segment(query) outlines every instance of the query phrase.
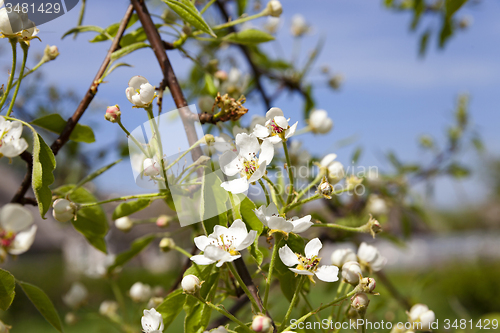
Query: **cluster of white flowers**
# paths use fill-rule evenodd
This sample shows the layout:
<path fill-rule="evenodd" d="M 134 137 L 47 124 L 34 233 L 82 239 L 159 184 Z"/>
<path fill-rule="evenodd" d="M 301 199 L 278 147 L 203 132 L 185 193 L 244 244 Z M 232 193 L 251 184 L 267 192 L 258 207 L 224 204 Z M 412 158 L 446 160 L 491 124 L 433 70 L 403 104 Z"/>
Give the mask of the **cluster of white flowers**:
<path fill-rule="evenodd" d="M 29 250 L 34 241 L 37 229 L 32 214 L 25 208 L 21 205 L 8 203 L 0 209 L 0 261 L 4 260 L 6 256 L 6 252 L 12 255 L 19 255 Z"/>
<path fill-rule="evenodd" d="M 292 232 L 297 234 L 306 231 L 314 223 L 310 222 L 311 220 L 311 214 L 301 218 L 297 217 L 293 217 L 287 220 L 279 214 L 277 207 L 274 203 L 270 203 L 267 207 L 262 206 L 254 210 L 255 214 L 264 225 L 270 229 L 269 235 L 277 231 L 282 232 L 286 234 Z"/>

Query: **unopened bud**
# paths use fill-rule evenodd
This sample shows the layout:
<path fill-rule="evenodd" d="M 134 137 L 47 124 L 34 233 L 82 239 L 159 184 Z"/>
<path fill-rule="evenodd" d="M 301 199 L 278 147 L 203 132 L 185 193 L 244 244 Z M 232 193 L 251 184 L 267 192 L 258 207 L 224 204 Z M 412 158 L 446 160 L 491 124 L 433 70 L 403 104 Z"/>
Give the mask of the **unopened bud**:
<path fill-rule="evenodd" d="M 184 292 L 185 293 L 189 294 L 193 294 L 197 292 L 200 288 L 201 287 L 201 283 L 198 277 L 194 275 L 187 275 L 182 279 L 181 284 L 182 288 Z"/>
<path fill-rule="evenodd" d="M 382 231 L 382 228 L 378 220 L 374 219 L 371 214 L 368 222 L 370 233 L 374 239 L 376 234 Z"/>
<path fill-rule="evenodd" d="M 214 75 L 215 78 L 221 81 L 226 81 L 228 79 L 228 75 L 226 71 L 222 70 L 219 70 L 215 72 Z"/>
<path fill-rule="evenodd" d="M 210 144 L 215 142 L 215 139 L 213 135 L 211 134 L 206 134 L 204 137 L 206 144 Z"/>
<path fill-rule="evenodd" d="M 363 311 L 367 308 L 370 301 L 367 295 L 363 293 L 358 293 L 360 294 L 357 294 L 351 298 L 351 306 L 355 309 L 359 311 Z"/>
<path fill-rule="evenodd" d="M 113 105 L 115 106 L 108 106 L 108 108 L 106 110 L 105 116 L 104 118 L 108 121 L 115 123 L 119 121 L 120 121 L 121 113 L 120 109 L 118 105 Z"/>
<path fill-rule="evenodd" d="M 347 261 L 342 267 L 342 276 L 344 280 L 345 281 L 353 285 L 357 285 L 359 282 L 362 275 L 362 271 L 360 266 L 358 262 L 354 261 Z"/>
<path fill-rule="evenodd" d="M 254 317 L 252 322 L 251 329 L 256 332 L 269 332 L 269 331 L 272 327 L 272 322 L 270 318 L 266 316 L 260 315 L 258 315 Z"/>
<path fill-rule="evenodd" d="M 162 215 L 157 218 L 156 225 L 159 227 L 165 228 L 168 227 L 169 223 L 171 219 L 169 216 L 165 215 Z"/>
<path fill-rule="evenodd" d="M 373 293 L 374 290 L 376 286 L 376 282 L 375 279 L 367 277 L 361 279 L 357 288 L 359 288 L 362 292 L 367 293 Z"/>
<path fill-rule="evenodd" d="M 268 2 L 266 9 L 266 13 L 271 16 L 274 17 L 280 17 L 283 11 L 282 6 L 280 2 L 276 0 L 272 0 Z"/>
<path fill-rule="evenodd" d="M 53 206 L 53 216 L 57 221 L 62 222 L 67 222 L 74 218 L 77 208 L 76 204 L 65 199 L 58 199 L 54 201 Z"/>
<path fill-rule="evenodd" d="M 329 183 L 326 177 L 323 177 L 322 181 L 319 185 L 317 189 L 317 192 L 325 197 L 325 198 L 330 199 L 331 199 L 331 194 L 332 194 L 334 190 L 333 186 Z"/>
<path fill-rule="evenodd" d="M 357 261 L 357 257 L 356 254 L 350 249 L 347 248 L 343 249 L 338 249 L 333 252 L 331 256 L 331 263 L 336 266 L 338 267 L 342 267 L 346 262 L 351 261 Z"/>
<path fill-rule="evenodd" d="M 334 90 L 339 90 L 344 80 L 343 76 L 339 74 L 337 74 L 332 76 L 331 76 L 328 81 L 328 85 Z"/>
<path fill-rule="evenodd" d="M 68 312 L 65 316 L 65 323 L 68 325 L 75 325 L 78 320 L 77 316 L 72 312 Z"/>
<path fill-rule="evenodd" d="M 141 283 L 142 282 L 137 282 L 132 285 L 129 292 L 129 295 L 134 302 L 143 302 L 147 301 L 151 297 L 152 293 L 151 287 L 149 285 Z"/>
<path fill-rule="evenodd" d="M 157 308 L 162 302 L 163 304 L 164 298 L 162 297 L 152 297 L 148 302 L 147 308 Z"/>
<path fill-rule="evenodd" d="M 56 59 L 58 57 L 59 53 L 57 46 L 54 45 L 52 46 L 47 45 L 45 49 L 44 50 L 43 60 L 47 61 L 51 61 Z"/>
<path fill-rule="evenodd" d="M 101 303 L 101 304 L 99 308 L 99 313 L 103 316 L 111 318 L 117 316 L 118 304 L 116 301 L 106 300 Z"/>
<path fill-rule="evenodd" d="M 172 238 L 162 238 L 159 244 L 161 251 L 166 252 L 167 252 L 175 248 L 177 246 Z"/>
<path fill-rule="evenodd" d="M 126 232 L 130 230 L 133 226 L 133 223 L 131 219 L 127 216 L 123 217 L 122 217 L 115 220 L 115 224 L 116 228 L 122 231 Z"/>

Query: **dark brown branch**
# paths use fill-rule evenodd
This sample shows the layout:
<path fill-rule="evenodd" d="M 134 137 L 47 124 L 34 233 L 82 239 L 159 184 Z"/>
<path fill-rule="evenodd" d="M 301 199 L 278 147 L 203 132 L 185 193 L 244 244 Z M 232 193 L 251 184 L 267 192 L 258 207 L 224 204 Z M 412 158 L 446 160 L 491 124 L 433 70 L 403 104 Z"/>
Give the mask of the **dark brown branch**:
<path fill-rule="evenodd" d="M 158 61 L 163 73 L 164 81 L 160 86 L 164 86 L 165 83 L 169 88 L 177 108 L 179 109 L 179 113 L 182 120 L 189 144 L 192 145 L 198 141 L 197 135 L 193 120 L 191 120 L 191 116 L 192 112 L 187 107 L 187 102 L 182 91 L 174 72 L 169 59 L 166 53 L 165 46 L 143 0 L 130 0 L 133 6 L 143 27 L 147 37 Z M 197 147 L 191 151 L 193 161 L 196 161 L 202 154 L 201 148 Z"/>
<path fill-rule="evenodd" d="M 259 91 L 265 104 L 267 109 L 271 109 L 271 103 L 270 99 L 267 95 L 262 85 L 261 78 L 262 74 L 260 68 L 253 62 L 252 56 L 248 47 L 239 43 L 238 46 L 241 50 L 248 62 L 252 70 L 253 74 L 255 78 L 255 83 L 256 87 Z M 219 0 L 216 3 L 223 17 L 228 22 L 230 18 L 226 9 L 223 3 Z M 232 32 L 237 32 L 234 26 L 227 28 Z"/>
<path fill-rule="evenodd" d="M 51 146 L 51 148 L 55 156 L 58 152 L 68 140 L 73 130 L 95 96 L 101 78 L 110 62 L 111 56 L 112 53 L 119 48 L 119 43 L 131 17 L 133 12 L 133 7 L 130 5 L 127 10 L 111 46 L 89 89 L 77 108 L 73 115 L 67 122 L 65 127 L 60 135 Z M 31 185 L 32 175 L 32 157 L 29 153 L 25 152 L 20 156 L 27 162 L 28 166 L 26 174 L 21 185 L 17 191 L 11 202 L 15 203 L 15 202 L 23 204 L 27 203 L 31 204 L 30 200 L 23 198 Z"/>

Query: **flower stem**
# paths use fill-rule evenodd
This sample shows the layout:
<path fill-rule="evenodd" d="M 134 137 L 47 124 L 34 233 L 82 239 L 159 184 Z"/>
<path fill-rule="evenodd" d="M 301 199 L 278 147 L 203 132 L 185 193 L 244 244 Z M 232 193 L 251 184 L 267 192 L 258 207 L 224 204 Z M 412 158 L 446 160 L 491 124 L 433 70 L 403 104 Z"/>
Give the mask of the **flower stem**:
<path fill-rule="evenodd" d="M 142 152 L 146 157 L 150 158 L 152 157 L 149 152 L 146 151 L 143 147 L 141 143 L 125 128 L 121 121 L 121 120 L 118 119 L 117 123 L 126 134 L 128 138 L 130 138 Z"/>
<path fill-rule="evenodd" d="M 281 234 L 279 233 L 275 233 L 274 236 L 274 240 L 275 240 L 272 253 L 269 269 L 268 275 L 266 283 L 266 287 L 264 296 L 263 305 L 264 309 L 267 309 L 268 299 L 270 289 L 271 285 L 272 277 L 273 272 L 277 256 L 278 256 L 278 247 L 279 243 L 281 240 Z"/>
<path fill-rule="evenodd" d="M 278 331 L 280 332 L 284 331 L 282 328 L 288 321 L 291 315 L 293 308 L 295 307 L 299 300 L 301 290 L 306 278 L 305 276 L 300 276 L 300 278 L 296 289 L 286 314 L 282 322 Z"/>
<path fill-rule="evenodd" d="M 267 12 L 263 11 L 257 14 L 245 17 L 240 18 L 226 23 L 215 26 L 212 27 L 212 30 L 218 30 L 223 29 L 237 25 L 245 22 L 265 16 L 267 16 Z M 192 34 L 193 36 L 197 36 L 206 32 L 200 30 L 198 31 L 197 31 Z M 210 2 L 207 6 L 211 4 Z"/>
<path fill-rule="evenodd" d="M 284 213 L 285 213 L 291 210 L 296 207 L 311 201 L 319 199 L 324 197 L 320 194 L 318 193 L 301 201 L 293 203 L 288 206 L 284 209 Z M 351 190 L 351 188 L 347 188 L 349 187 L 333 192 L 332 195 L 336 195 Z"/>
<path fill-rule="evenodd" d="M 268 206 L 270 203 L 270 199 L 269 194 L 266 188 L 264 183 L 263 183 L 261 179 L 258 180 L 262 188 L 266 198 L 266 205 Z"/>
<path fill-rule="evenodd" d="M 238 282 L 240 286 L 243 290 L 249 299 L 255 311 L 257 312 L 259 311 L 259 307 L 256 301 L 248 288 L 239 275 L 232 263 L 227 263 L 227 265 L 229 269 Z"/>
<path fill-rule="evenodd" d="M 79 204 L 80 208 L 82 208 L 94 206 L 112 202 L 121 201 L 125 201 L 131 199 L 137 199 L 158 198 L 163 198 L 168 196 L 167 194 L 157 193 L 149 193 L 151 194 L 146 194 L 132 195 L 119 197 L 106 200 L 97 202 L 85 203 Z"/>
<path fill-rule="evenodd" d="M 287 204 L 289 204 L 292 200 L 293 195 L 294 191 L 294 180 L 293 175 L 291 162 L 287 146 L 286 141 L 283 140 L 282 142 L 285 154 L 287 166 L 286 166 L 288 173 L 290 185 L 289 192 L 287 198 Z"/>
<path fill-rule="evenodd" d="M 232 321 L 240 326 L 245 332 L 250 333 L 254 333 L 251 329 L 242 322 L 235 317 L 230 313 L 213 304 L 210 302 L 203 300 L 199 295 L 195 295 L 189 294 L 187 295 L 196 299 L 202 304 L 204 304 L 208 306 L 214 310 L 225 316 Z"/>
<path fill-rule="evenodd" d="M 25 43 L 21 43 L 21 47 L 23 50 L 23 58 L 22 65 L 20 70 L 19 77 L 9 108 L 7 112 L 6 116 L 10 116 L 11 113 L 13 109 L 20 87 L 26 65 L 26 63 L 28 55 L 29 46 Z"/>
<path fill-rule="evenodd" d="M 12 62 L 12 66 L 9 79 L 7 85 L 6 89 L 0 103 L 0 111 L 7 99 L 11 89 L 16 69 L 17 61 L 17 38 L 10 38 L 9 40 L 11 44 L 12 48 L 13 57 Z"/>
<path fill-rule="evenodd" d="M 217 0 L 210 0 L 202 9 L 200 12 L 200 14 L 202 14 Z"/>
<path fill-rule="evenodd" d="M 302 289 L 302 296 L 308 307 L 309 311 L 313 311 L 313 309 L 312 305 L 309 300 L 306 293 Z M 317 322 L 321 322 L 321 320 L 320 316 L 316 313 L 314 313 L 315 319 L 316 317 Z M 327 331 L 324 327 L 322 331 L 326 333 Z"/>
<path fill-rule="evenodd" d="M 369 231 L 366 224 L 358 227 L 351 227 L 335 224 L 314 224 L 313 227 L 326 227 L 334 229 L 337 229 L 345 231 L 352 232 L 368 233 Z"/>
<path fill-rule="evenodd" d="M 316 313 L 325 309 L 329 307 L 354 295 L 357 292 L 354 290 L 349 293 L 343 296 L 337 298 L 331 302 L 321 306 L 315 310 L 308 313 L 300 318 L 296 321 L 295 321 L 293 325 L 297 325 L 302 322 L 303 322 L 308 318 Z M 291 330 L 291 325 L 282 330 L 280 331 L 287 331 Z M 282 326 L 285 322 L 284 320 Z"/>
<path fill-rule="evenodd" d="M 162 174 L 164 178 L 164 188 L 168 189 L 167 182 L 166 168 L 165 163 L 163 159 L 163 152 L 161 138 L 157 123 L 156 123 L 152 108 L 152 105 L 149 106 L 144 109 L 147 111 L 149 120 L 152 128 L 153 135 L 155 139 L 158 148 L 156 153 L 158 160 L 158 162 L 161 166 Z M 180 160 L 181 156 L 179 159 Z"/>
<path fill-rule="evenodd" d="M 173 249 L 189 258 L 193 257 L 192 256 L 192 255 L 183 249 L 178 246 L 175 246 Z"/>
<path fill-rule="evenodd" d="M 233 194 L 231 192 L 227 192 L 229 197 L 232 209 L 233 215 L 235 219 L 242 219 L 242 216 L 238 206 L 236 205 Z"/>
<path fill-rule="evenodd" d="M 320 171 L 317 176 L 308 186 L 298 193 L 298 195 L 294 198 L 294 202 L 296 202 L 304 195 L 315 185 L 320 181 L 324 175 L 324 173 Z"/>
<path fill-rule="evenodd" d="M 283 207 L 287 206 L 286 205 L 281 195 L 280 194 L 279 190 L 276 186 L 268 177 L 264 175 L 262 178 L 267 181 L 267 183 L 271 186 L 275 193 L 275 195 L 279 200 Z"/>

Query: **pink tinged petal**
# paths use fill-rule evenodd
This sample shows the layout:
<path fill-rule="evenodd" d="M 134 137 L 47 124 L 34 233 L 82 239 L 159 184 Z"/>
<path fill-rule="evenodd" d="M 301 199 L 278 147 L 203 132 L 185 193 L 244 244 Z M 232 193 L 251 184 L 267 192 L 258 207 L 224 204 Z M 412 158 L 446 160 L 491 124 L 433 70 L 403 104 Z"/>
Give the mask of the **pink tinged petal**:
<path fill-rule="evenodd" d="M 274 121 L 276 125 L 277 125 L 283 129 L 287 129 L 289 127 L 287 119 L 283 116 L 276 116 L 275 118 L 274 116 Z"/>
<path fill-rule="evenodd" d="M 326 282 L 334 282 L 338 280 L 339 279 L 338 277 L 339 269 L 337 266 L 329 265 L 324 265 L 326 266 L 321 266 L 317 269 L 315 273 L 318 278 L 319 279 Z"/>
<path fill-rule="evenodd" d="M 284 116 L 283 112 L 280 108 L 274 107 L 272 107 L 266 114 L 266 119 L 272 119 L 278 116 Z"/>
<path fill-rule="evenodd" d="M 325 156 L 320 162 L 321 166 L 325 166 L 326 167 L 330 164 L 336 159 L 337 155 L 332 153 Z"/>
<path fill-rule="evenodd" d="M 315 274 L 311 272 L 310 271 L 297 269 L 293 268 L 289 268 L 291 271 L 295 273 L 301 275 L 305 275 L 312 276 Z"/>
<path fill-rule="evenodd" d="M 147 79 L 141 76 L 134 76 L 129 80 L 128 85 L 130 87 L 134 90 L 137 90 L 141 88 L 141 85 L 148 83 L 149 83 Z"/>
<path fill-rule="evenodd" d="M 7 203 L 0 211 L 0 224 L 3 230 L 12 232 L 17 233 L 26 229 L 33 224 L 34 219 L 30 212 L 21 205 L 19 204 Z"/>
<path fill-rule="evenodd" d="M 251 230 L 245 238 L 236 248 L 237 251 L 241 251 L 247 248 L 252 245 L 258 235 L 257 231 L 255 230 Z"/>
<path fill-rule="evenodd" d="M 35 239 L 37 229 L 37 225 L 33 225 L 28 231 L 24 231 L 17 234 L 15 238 L 8 251 L 11 255 L 19 255 L 29 250 Z"/>
<path fill-rule="evenodd" d="M 258 152 L 260 148 L 260 146 L 257 138 L 254 134 L 249 134 L 241 133 L 237 135 L 235 140 L 236 144 L 239 149 L 239 156 L 243 157 L 247 160 L 253 160 Z"/>
<path fill-rule="evenodd" d="M 200 251 L 204 251 L 204 250 L 207 246 L 211 244 L 211 243 L 208 237 L 203 235 L 194 238 L 194 242 L 196 246 Z"/>
<path fill-rule="evenodd" d="M 288 246 L 289 245 L 285 245 L 285 246 L 279 249 L 279 256 L 281 260 L 285 265 L 290 267 L 291 266 L 298 265 L 299 261 L 296 255 Z"/>
<path fill-rule="evenodd" d="M 200 265 L 207 265 L 215 263 L 217 261 L 206 257 L 203 255 L 195 255 L 190 258 L 191 262 L 192 260 L 195 264 Z"/>
<path fill-rule="evenodd" d="M 219 161 L 221 169 L 227 176 L 233 176 L 240 172 L 242 168 L 242 164 L 239 159 L 237 154 L 230 150 L 228 150 L 220 156 Z"/>
<path fill-rule="evenodd" d="M 132 98 L 132 97 L 137 94 L 136 93 L 133 89 L 134 88 L 129 87 L 127 88 L 126 89 L 126 95 L 128 100 L 132 103 L 134 103 L 133 99 Z"/>
<path fill-rule="evenodd" d="M 270 229 L 275 230 L 281 230 L 288 233 L 292 231 L 293 229 L 293 224 L 289 222 L 286 221 L 283 217 L 273 216 L 269 218 L 269 220 L 268 225 Z"/>
<path fill-rule="evenodd" d="M 238 178 L 240 179 L 235 179 L 230 181 L 224 182 L 221 185 L 225 190 L 235 194 L 243 193 L 247 191 L 248 191 L 249 185 L 249 184 L 246 178 Z"/>
<path fill-rule="evenodd" d="M 288 139 L 289 137 L 293 136 L 296 130 L 298 123 L 297 121 L 296 123 L 289 128 L 285 131 L 285 138 Z"/>
<path fill-rule="evenodd" d="M 322 244 L 319 238 L 314 238 L 306 244 L 305 249 L 305 256 L 308 258 L 313 258 L 314 256 L 318 256 L 320 249 L 321 251 L 322 245 Z"/>
<path fill-rule="evenodd" d="M 256 137 L 261 138 L 265 138 L 269 136 L 270 134 L 270 130 L 266 127 L 259 124 L 257 124 L 254 129 L 253 133 Z"/>
<path fill-rule="evenodd" d="M 274 146 L 270 139 L 264 139 L 260 148 L 261 150 L 258 163 L 260 165 L 264 163 L 268 166 L 270 164 L 274 156 Z"/>
<path fill-rule="evenodd" d="M 263 164 L 260 164 L 258 169 L 254 172 L 248 180 L 248 183 L 252 183 L 255 182 L 264 176 L 266 171 L 266 163 L 261 163 Z"/>

